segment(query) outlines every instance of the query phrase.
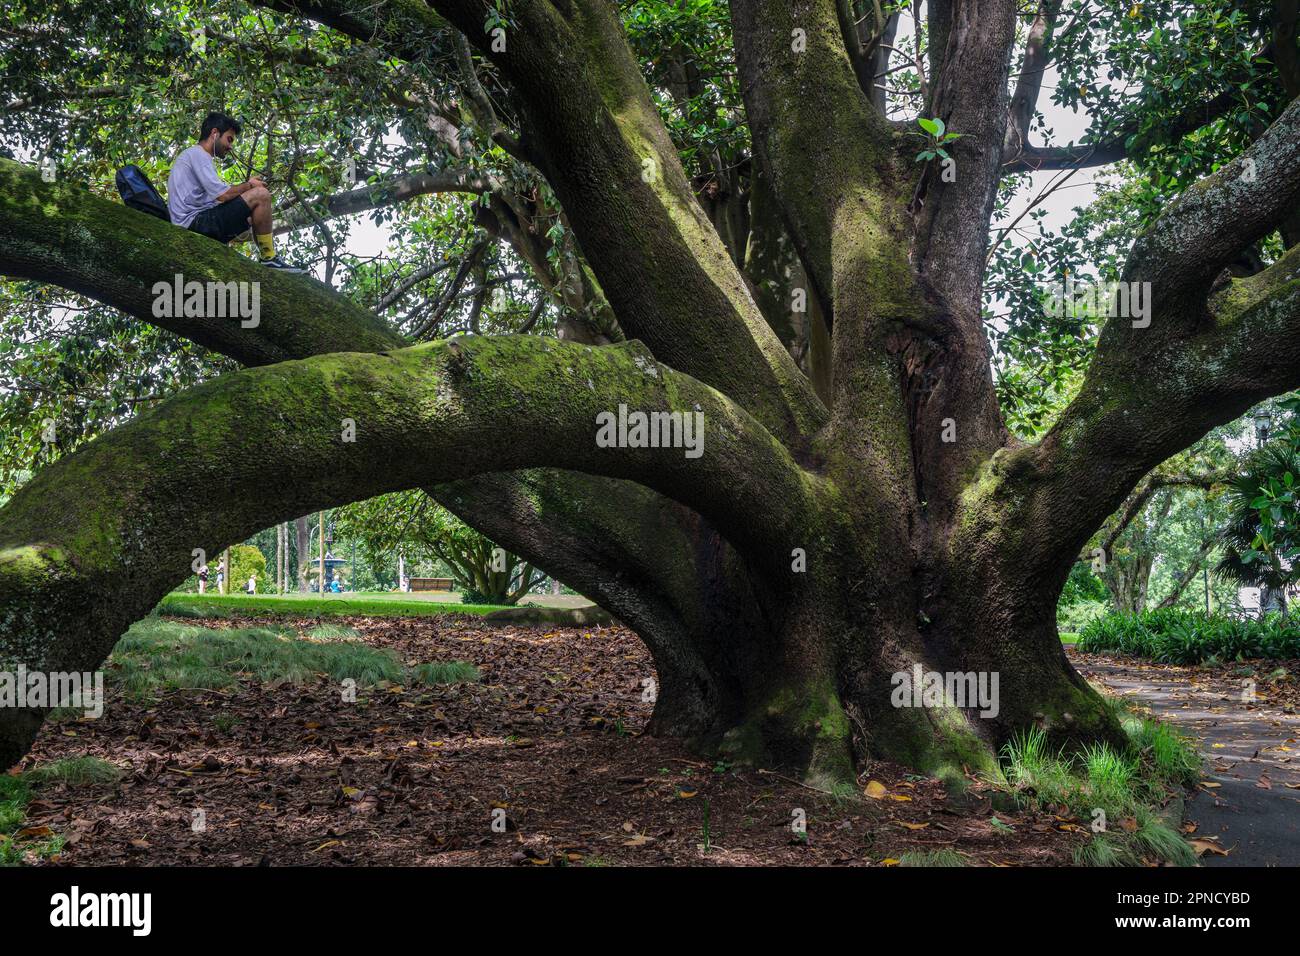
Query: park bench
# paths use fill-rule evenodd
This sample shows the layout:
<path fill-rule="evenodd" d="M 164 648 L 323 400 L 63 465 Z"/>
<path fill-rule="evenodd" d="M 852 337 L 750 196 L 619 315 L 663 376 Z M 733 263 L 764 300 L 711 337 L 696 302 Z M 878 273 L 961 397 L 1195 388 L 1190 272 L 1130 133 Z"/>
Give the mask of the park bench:
<path fill-rule="evenodd" d="M 453 580 L 449 578 L 421 577 L 408 578 L 410 591 L 414 592 L 421 591 L 446 591 L 450 592 L 453 588 Z"/>

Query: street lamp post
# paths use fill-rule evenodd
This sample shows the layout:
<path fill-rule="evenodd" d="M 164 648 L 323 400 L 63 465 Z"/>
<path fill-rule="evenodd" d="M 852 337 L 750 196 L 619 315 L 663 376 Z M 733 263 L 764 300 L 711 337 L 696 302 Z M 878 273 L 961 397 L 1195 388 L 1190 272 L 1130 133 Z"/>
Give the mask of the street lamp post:
<path fill-rule="evenodd" d="M 1253 416 L 1253 423 L 1257 442 L 1257 446 L 1262 446 L 1266 443 L 1268 439 L 1270 420 L 1267 412 L 1261 408 L 1256 410 Z"/>

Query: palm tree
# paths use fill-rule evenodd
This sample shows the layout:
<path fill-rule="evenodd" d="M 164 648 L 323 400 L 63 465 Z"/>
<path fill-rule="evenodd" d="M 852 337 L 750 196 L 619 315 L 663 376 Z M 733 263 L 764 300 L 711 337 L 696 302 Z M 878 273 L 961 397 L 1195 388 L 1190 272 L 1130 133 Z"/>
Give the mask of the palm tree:
<path fill-rule="evenodd" d="M 1225 554 L 1215 572 L 1246 586 L 1262 588 L 1261 613 L 1275 601 L 1285 616 L 1287 612 L 1286 589 L 1300 579 L 1300 522 L 1295 497 L 1300 476 L 1300 449 L 1290 439 L 1263 446 L 1248 459 L 1244 472 L 1228 484 L 1227 495 L 1231 518 L 1219 534 L 1225 545 Z"/>

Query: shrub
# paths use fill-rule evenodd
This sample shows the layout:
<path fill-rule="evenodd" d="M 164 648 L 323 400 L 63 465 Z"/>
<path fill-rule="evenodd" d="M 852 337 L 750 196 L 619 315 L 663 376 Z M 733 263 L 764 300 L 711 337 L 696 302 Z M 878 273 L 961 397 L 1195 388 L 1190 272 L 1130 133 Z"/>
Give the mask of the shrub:
<path fill-rule="evenodd" d="M 232 571 L 227 587 L 227 593 L 241 592 L 245 590 L 250 576 L 256 576 L 258 594 L 274 593 L 274 583 L 267 573 L 267 560 L 259 549 L 250 545 L 235 545 L 230 548 L 230 560 Z M 209 587 L 215 590 L 216 574 L 214 570 L 209 577 Z"/>
<path fill-rule="evenodd" d="M 1077 646 L 1081 651 L 1119 653 L 1147 658 L 1160 663 L 1199 664 L 1211 658 L 1222 661 L 1252 659 L 1284 659 L 1300 657 L 1300 624 L 1275 614 L 1259 619 L 1236 619 L 1175 608 L 1163 608 L 1132 614 L 1109 614 L 1086 625 L 1081 632 Z"/>

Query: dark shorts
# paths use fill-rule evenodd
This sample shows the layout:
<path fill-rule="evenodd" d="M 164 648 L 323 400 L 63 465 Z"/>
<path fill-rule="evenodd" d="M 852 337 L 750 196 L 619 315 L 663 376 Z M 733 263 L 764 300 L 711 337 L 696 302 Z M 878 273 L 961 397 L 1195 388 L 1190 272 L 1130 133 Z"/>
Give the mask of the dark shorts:
<path fill-rule="evenodd" d="M 249 230 L 250 208 L 242 198 L 238 196 L 201 212 L 193 219 L 189 227 L 190 230 L 223 243 L 227 243 L 239 235 Z"/>

